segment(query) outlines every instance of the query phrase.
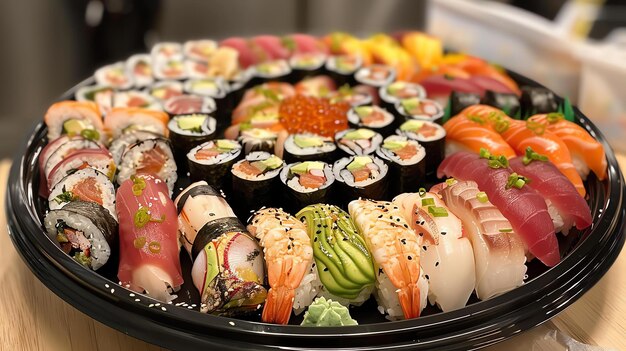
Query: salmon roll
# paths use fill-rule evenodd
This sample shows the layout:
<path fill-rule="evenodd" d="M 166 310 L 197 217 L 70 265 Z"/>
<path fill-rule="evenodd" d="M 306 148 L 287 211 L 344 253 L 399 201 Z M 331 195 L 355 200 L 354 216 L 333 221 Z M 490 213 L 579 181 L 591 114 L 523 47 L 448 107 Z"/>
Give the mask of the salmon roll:
<path fill-rule="evenodd" d="M 354 107 L 349 111 L 347 116 L 350 127 L 355 128 L 367 128 L 381 134 L 381 135 L 386 136 L 391 135 L 394 131 L 396 127 L 396 119 L 393 114 L 378 106 L 367 105 L 365 106 L 360 106 Z"/>
<path fill-rule="evenodd" d="M 358 198 L 366 198 L 376 200 L 386 199 L 389 185 L 387 174 L 388 175 L 389 168 L 381 158 L 371 156 L 357 156 L 345 157 L 338 160 L 333 164 L 333 174 L 337 183 L 336 188 L 338 189 L 336 199 L 346 209 L 348 201 Z"/>
<path fill-rule="evenodd" d="M 233 165 L 231 170 L 232 176 L 232 190 L 234 203 L 239 206 L 234 206 L 239 215 L 244 218 L 250 215 L 251 211 L 257 210 L 264 206 L 271 207 L 276 203 L 275 199 L 279 184 L 279 174 L 284 164 L 282 160 L 275 155 L 265 152 L 253 152 Z"/>
<path fill-rule="evenodd" d="M 87 139 L 98 141 L 103 143 L 107 141 L 108 137 L 104 130 L 101 112 L 96 103 L 85 101 L 81 102 L 75 101 L 61 101 L 49 107 L 44 117 L 44 122 L 48 128 L 48 132 L 47 136 L 49 141 L 55 140 L 62 135 L 74 136 L 79 135 Z"/>
<path fill-rule="evenodd" d="M 410 120 L 405 122 L 404 122 L 396 132 L 398 134 L 406 137 L 411 140 L 414 140 L 424 147 L 426 154 L 426 175 L 434 174 L 436 169 L 445 157 L 445 148 L 446 130 L 440 125 L 433 122 L 416 120 Z"/>
<path fill-rule="evenodd" d="M 419 185 L 424 183 L 426 172 L 426 153 L 424 147 L 414 140 L 401 136 L 393 135 L 385 139 L 383 143 L 376 151 L 377 156 L 386 161 L 390 169 L 390 177 L 395 180 L 391 184 L 391 189 L 392 194 L 396 195 L 401 193 L 415 191 L 419 190 Z"/>
<path fill-rule="evenodd" d="M 131 77 L 134 83 L 135 88 L 142 88 L 150 85 L 154 82 L 152 66 L 152 59 L 150 55 L 144 54 L 137 54 L 139 55 L 134 55 L 127 59 L 125 63 L 126 70 L 126 74 Z"/>
<path fill-rule="evenodd" d="M 59 181 L 52 189 L 48 198 L 48 203 L 50 210 L 54 210 L 62 208 L 72 202 L 77 200 L 97 203 L 99 205 L 103 207 L 117 220 L 115 208 L 115 189 L 113 184 L 109 178 L 103 173 L 95 169 L 89 168 L 85 168 L 68 175 Z"/>
<path fill-rule="evenodd" d="M 332 186 L 335 180 L 332 170 L 332 166 L 324 162 L 316 161 L 307 161 L 290 164 L 284 167 L 280 174 L 280 179 L 282 184 L 285 208 L 294 213 L 306 206 L 317 203 L 328 203 L 331 197 Z"/>
<path fill-rule="evenodd" d="M 231 168 L 242 156 L 242 147 L 238 142 L 226 139 L 217 139 L 202 144 L 192 149 L 187 155 L 188 165 L 191 181 L 199 181 L 203 180 L 219 190 L 229 191 L 231 184 Z"/>

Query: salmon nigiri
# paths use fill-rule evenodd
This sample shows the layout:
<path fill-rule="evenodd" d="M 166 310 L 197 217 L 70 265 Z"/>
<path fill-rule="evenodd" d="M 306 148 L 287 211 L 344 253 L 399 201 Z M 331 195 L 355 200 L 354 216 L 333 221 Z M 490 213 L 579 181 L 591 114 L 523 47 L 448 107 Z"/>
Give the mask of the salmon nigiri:
<path fill-rule="evenodd" d="M 508 158 L 515 157 L 516 153 L 504 140 L 498 133 L 491 129 L 487 123 L 477 119 L 473 119 L 462 113 L 448 120 L 444 125 L 447 134 L 446 139 L 446 153 L 451 154 L 459 150 L 468 150 L 478 154 L 482 147 L 492 152 L 490 153 L 503 155 Z"/>
<path fill-rule="evenodd" d="M 560 137 L 568 148 L 571 154 L 573 163 L 581 177 L 585 180 L 590 170 L 593 171 L 599 180 L 604 180 L 606 176 L 607 164 L 604 149 L 601 143 L 592 137 L 584 128 L 573 122 L 564 119 L 563 115 L 558 113 L 534 115 L 529 120 L 543 124 L 547 130 Z"/>

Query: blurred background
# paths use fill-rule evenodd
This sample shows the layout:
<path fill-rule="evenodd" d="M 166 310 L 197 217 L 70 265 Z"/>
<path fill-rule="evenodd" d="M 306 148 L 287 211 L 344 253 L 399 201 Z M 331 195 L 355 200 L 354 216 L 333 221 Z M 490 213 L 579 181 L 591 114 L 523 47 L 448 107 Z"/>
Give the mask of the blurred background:
<path fill-rule="evenodd" d="M 145 52 L 156 42 L 165 40 L 180 41 L 201 38 L 219 39 L 234 35 L 245 36 L 299 32 L 322 34 L 337 30 L 347 31 L 359 36 L 405 29 L 420 29 L 442 38 L 449 48 L 477 55 L 540 81 L 560 94 L 568 96 L 609 133 L 617 147 L 626 150 L 626 144 L 619 144 L 620 136 L 626 129 L 626 96 L 623 89 L 626 67 L 626 29 L 626 0 L 596 0 L 494 1 L 446 0 L 419 1 L 409 0 L 265 0 L 261 1 L 243 0 L 216 1 L 200 0 L 21 0 L 0 2 L 0 41 L 4 49 L 0 59 L 0 75 L 5 81 L 0 90 L 0 157 L 12 156 L 34 124 L 41 120 L 47 107 L 65 91 L 80 81 L 90 76 L 97 67 L 123 59 L 134 53 Z"/>

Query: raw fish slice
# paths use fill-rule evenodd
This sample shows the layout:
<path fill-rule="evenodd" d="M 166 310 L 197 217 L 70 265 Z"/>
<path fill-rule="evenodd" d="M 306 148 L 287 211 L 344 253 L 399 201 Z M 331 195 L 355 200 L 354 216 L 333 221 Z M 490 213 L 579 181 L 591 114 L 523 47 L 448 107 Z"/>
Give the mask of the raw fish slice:
<path fill-rule="evenodd" d="M 475 270 L 474 255 L 470 241 L 462 235 L 463 228 L 460 220 L 451 212 L 447 210 L 447 216 L 433 216 L 429 210 L 430 206 L 446 209 L 445 203 L 434 193 L 403 193 L 393 199 L 393 203 L 398 207 L 420 241 L 426 236 L 426 231 L 431 231 L 430 237 L 438 237 L 438 244 L 428 244 L 424 242 L 419 242 L 422 246 L 420 257 L 421 266 L 428 278 L 429 286 L 429 299 L 432 304 L 436 304 L 445 312 L 461 308 L 465 306 L 475 286 Z M 432 205 L 427 205 L 426 201 L 432 201 Z M 420 217 L 415 215 L 421 213 Z"/>
<path fill-rule="evenodd" d="M 256 44 L 246 39 L 238 37 L 231 37 L 220 42 L 220 46 L 230 47 L 238 51 L 239 55 L 239 62 L 240 66 L 244 69 L 263 61 L 267 60 L 267 54 Z"/>
<path fill-rule="evenodd" d="M 300 34 L 296 33 L 282 38 L 283 45 L 293 53 L 303 54 L 304 53 L 310 53 L 314 54 L 317 53 L 328 54 L 328 48 L 317 38 L 313 36 L 305 34 Z"/>
<path fill-rule="evenodd" d="M 508 158 L 515 157 L 516 153 L 504 140 L 500 135 L 485 125 L 469 119 L 465 114 L 461 113 L 447 121 L 444 125 L 446 132 L 446 137 L 447 153 L 451 155 L 449 145 L 458 144 L 461 148 L 475 153 L 479 153 L 481 148 L 487 149 L 493 154 L 503 155 Z"/>
<path fill-rule="evenodd" d="M 564 223 L 562 232 L 566 234 L 573 225 L 580 229 L 584 229 L 590 226 L 592 222 L 591 211 L 586 201 L 579 194 L 569 180 L 549 161 L 533 161 L 524 166 L 523 157 L 517 157 L 510 160 L 510 167 L 516 172 L 531 179 L 529 186 L 534 189 L 547 199 L 557 210 Z"/>
<path fill-rule="evenodd" d="M 443 186 L 441 191 L 442 197 L 450 210 L 462 220 L 464 232 L 472 243 L 476 268 L 476 293 L 479 299 L 484 300 L 511 290 L 522 285 L 527 268 L 525 264 L 526 260 L 524 244 L 517 234 L 511 231 L 512 225 L 490 201 L 481 202 L 476 195 L 480 192 L 476 183 L 472 181 L 459 181 L 450 186 Z"/>
<path fill-rule="evenodd" d="M 262 49 L 266 53 L 268 57 L 274 60 L 283 59 L 287 59 L 289 56 L 289 51 L 284 47 L 280 38 L 276 36 L 268 35 L 260 35 L 253 38 L 252 41 Z"/>
<path fill-rule="evenodd" d="M 517 233 L 527 246 L 530 252 L 548 266 L 555 266 L 560 260 L 559 249 L 551 217 L 543 197 L 533 189 L 528 186 L 524 186 L 520 189 L 513 187 L 507 188 L 507 183 L 512 172 L 509 168 L 489 168 L 487 159 L 482 159 L 479 155 L 466 152 L 459 152 L 446 158 L 439 167 L 437 173 L 438 177 L 448 176 L 461 180 L 472 180 L 476 182 L 479 188 L 487 194 L 489 199 L 511 223 L 513 231 Z"/>

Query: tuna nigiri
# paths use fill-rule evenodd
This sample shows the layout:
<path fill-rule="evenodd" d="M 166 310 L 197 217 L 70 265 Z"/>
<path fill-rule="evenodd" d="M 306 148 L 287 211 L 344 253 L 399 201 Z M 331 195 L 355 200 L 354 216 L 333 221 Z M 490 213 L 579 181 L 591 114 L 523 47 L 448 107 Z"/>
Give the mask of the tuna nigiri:
<path fill-rule="evenodd" d="M 490 201 L 498 208 L 511 224 L 513 231 L 517 233 L 524 242 L 532 254 L 548 266 L 555 266 L 560 260 L 559 247 L 550 215 L 543 197 L 533 189 L 525 185 L 524 179 L 514 174 L 508 167 L 508 162 L 501 157 L 486 156 L 486 149 L 482 156 L 466 152 L 459 152 L 446 158 L 439 167 L 437 173 L 438 177 L 449 176 L 461 180 L 471 180 L 477 183 L 478 187 L 487 194 Z"/>

